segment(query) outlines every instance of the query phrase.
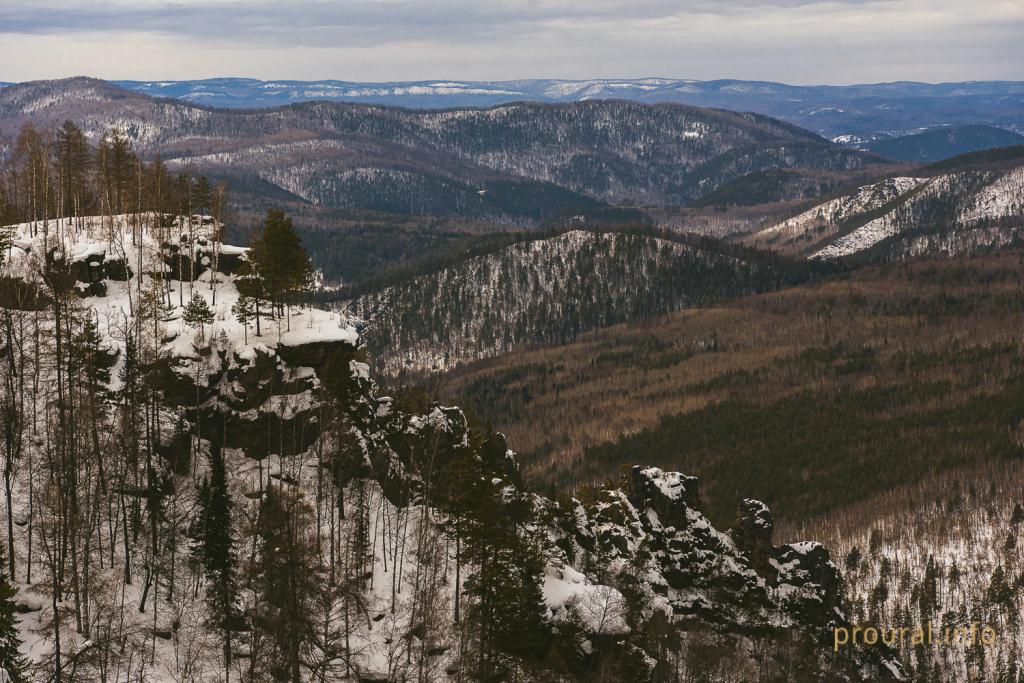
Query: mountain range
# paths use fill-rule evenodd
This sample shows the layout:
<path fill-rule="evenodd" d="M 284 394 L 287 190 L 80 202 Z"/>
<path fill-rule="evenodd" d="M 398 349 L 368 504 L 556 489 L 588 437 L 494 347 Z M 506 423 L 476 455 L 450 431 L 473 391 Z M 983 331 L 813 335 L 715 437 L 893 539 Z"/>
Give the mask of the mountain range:
<path fill-rule="evenodd" d="M 803 129 L 759 114 L 742 114 L 675 104 L 647 104 L 623 101 L 587 101 L 562 104 L 516 103 L 481 109 L 413 110 L 362 104 L 308 102 L 267 110 L 216 109 L 180 100 L 154 98 L 101 81 L 83 78 L 21 84 L 0 90 L 0 133 L 9 145 L 24 122 L 52 129 L 71 119 L 94 139 L 113 128 L 122 129 L 143 156 L 159 152 L 172 168 L 191 168 L 229 181 L 235 190 L 275 201 L 288 198 L 324 207 L 412 214 L 454 215 L 517 223 L 535 222 L 561 210 L 593 208 L 611 203 L 678 204 L 691 201 L 740 176 L 768 169 L 799 168 L 811 173 L 852 171 L 888 161 L 879 156 L 837 145 Z"/>
<path fill-rule="evenodd" d="M 842 86 L 801 86 L 770 82 L 727 79 L 706 81 L 666 78 L 566 80 L 544 79 L 491 82 L 440 80 L 366 83 L 334 80 L 308 81 L 267 81 L 237 78 L 218 78 L 192 81 L 120 81 L 122 87 L 160 97 L 171 97 L 219 107 L 264 107 L 310 100 L 321 100 L 385 104 L 412 107 L 441 108 L 494 105 L 518 101 L 567 102 L 597 99 L 625 99 L 649 103 L 670 102 L 761 113 L 794 123 L 828 137 L 902 134 L 942 125 L 987 124 L 1024 131 L 1024 81 L 982 81 L 935 84 L 903 82 Z"/>
<path fill-rule="evenodd" d="M 1024 133 L 1024 81 L 973 81 L 935 84 L 904 82 L 840 86 L 802 85 L 728 79 L 706 81 L 665 78 L 568 80 L 560 79 L 530 79 L 497 82 L 438 80 L 395 82 L 361 82 L 337 80 L 261 80 L 245 78 L 214 78 L 201 80 L 113 81 L 123 88 L 161 98 L 174 98 L 208 106 L 232 108 L 263 108 L 314 100 L 388 105 L 417 108 L 485 107 L 521 101 L 560 103 L 598 99 L 621 99 L 649 103 L 674 102 L 698 106 L 757 112 L 790 122 L 829 138 L 850 141 L 911 134 L 938 127 L 954 125 L 988 125 Z"/>

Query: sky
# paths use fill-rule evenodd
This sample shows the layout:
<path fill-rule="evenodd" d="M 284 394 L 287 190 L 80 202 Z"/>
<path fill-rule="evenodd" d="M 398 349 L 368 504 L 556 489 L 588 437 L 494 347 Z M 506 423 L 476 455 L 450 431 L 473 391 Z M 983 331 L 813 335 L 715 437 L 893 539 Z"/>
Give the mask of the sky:
<path fill-rule="evenodd" d="M 907 80 L 934 82 L 973 80 L 1024 80 L 1024 0 L 835 0 L 827 3 L 793 0 L 0 0 L 0 80 L 17 81 L 85 75 L 108 79 L 166 80 L 229 76 L 277 79 L 376 81 L 436 79 L 505 80 L 521 78 L 665 77 L 702 79 L 739 78 L 806 84 L 841 84 Z"/>

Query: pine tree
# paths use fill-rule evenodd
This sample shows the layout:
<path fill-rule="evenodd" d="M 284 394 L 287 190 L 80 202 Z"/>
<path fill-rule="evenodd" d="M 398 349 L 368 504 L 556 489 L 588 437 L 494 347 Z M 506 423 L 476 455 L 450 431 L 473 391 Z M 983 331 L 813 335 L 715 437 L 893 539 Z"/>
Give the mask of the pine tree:
<path fill-rule="evenodd" d="M 4 226 L 0 225 L 0 265 L 2 265 L 13 240 L 14 236 L 14 229 L 9 226 Z M 1 193 L 0 196 L 0 221 L 4 218 L 2 208 L 3 210 L 3 198 Z"/>
<path fill-rule="evenodd" d="M 322 589 L 317 571 L 316 553 L 305 533 L 311 511 L 301 500 L 275 487 L 268 487 L 259 510 L 256 530 L 260 550 L 255 567 L 259 610 L 254 615 L 254 625 L 272 641 L 276 652 L 269 662 L 269 672 L 271 680 L 301 683 L 302 650 L 314 631 L 313 616 L 316 596 Z"/>
<path fill-rule="evenodd" d="M 987 592 L 986 597 L 991 604 L 998 607 L 1009 607 L 1013 594 L 1011 587 L 1007 582 L 1005 572 L 1001 564 L 993 572 Z"/>
<path fill-rule="evenodd" d="M 248 344 L 247 336 L 248 326 L 254 317 L 254 313 L 253 298 L 240 293 L 239 298 L 232 307 L 231 311 L 237 321 L 243 326 L 244 336 L 244 343 Z"/>
<path fill-rule="evenodd" d="M 205 214 L 209 210 L 212 200 L 212 188 L 210 183 L 206 176 L 199 176 L 196 180 L 192 188 L 192 205 L 195 210 Z"/>
<path fill-rule="evenodd" d="M 27 664 L 19 652 L 19 647 L 21 643 L 17 627 L 17 621 L 14 600 L 16 590 L 9 581 L 4 569 L 6 564 L 4 560 L 2 544 L 0 544 L 0 668 L 6 671 L 11 683 L 22 683 L 28 680 L 26 670 Z"/>
<path fill-rule="evenodd" d="M 1019 525 L 1024 519 L 1024 510 L 1020 503 L 1016 503 L 1012 511 L 1010 519 L 1010 523 L 1013 525 Z"/>
<path fill-rule="evenodd" d="M 187 326 L 194 328 L 198 327 L 200 332 L 200 339 L 204 339 L 204 326 L 213 323 L 214 317 L 214 313 L 205 299 L 198 291 L 194 291 L 189 303 L 186 307 L 183 314 L 183 318 Z"/>
<path fill-rule="evenodd" d="M 471 451 L 457 459 L 462 463 L 451 473 L 458 477 L 458 497 L 451 511 L 459 517 L 459 532 L 466 545 L 461 559 L 473 568 L 466 582 L 468 624 L 476 642 L 476 680 L 506 680 L 510 674 L 505 655 L 540 660 L 546 657 L 551 634 L 545 623 L 546 610 L 541 590 L 544 562 L 540 537 L 528 531 L 531 514 L 503 495 L 501 479 L 496 480 L 477 454 Z"/>
<path fill-rule="evenodd" d="M 847 555 L 846 562 L 846 567 L 847 571 L 854 572 L 856 571 L 862 558 L 861 552 L 858 546 L 854 546 Z"/>
<path fill-rule="evenodd" d="M 200 510 L 197 520 L 195 552 L 203 564 L 206 581 L 206 603 L 215 626 L 224 634 L 225 664 L 230 668 L 232 656 L 231 641 L 232 626 L 237 614 L 237 587 L 235 579 L 237 560 L 235 544 L 231 534 L 231 517 L 232 505 L 227 486 L 224 460 L 220 445 L 212 443 L 209 454 L 210 476 L 202 482 L 199 498 Z"/>
<path fill-rule="evenodd" d="M 312 265 L 290 218 L 282 211 L 271 209 L 267 214 L 263 230 L 253 243 L 247 256 L 253 276 L 259 280 L 261 290 L 269 296 L 277 309 L 281 312 L 288 299 L 293 296 L 309 289 L 312 276 Z M 259 317 L 257 313 L 257 326 Z"/>
<path fill-rule="evenodd" d="M 71 121 L 66 121 L 57 133 L 58 158 L 62 212 L 65 217 L 75 217 L 85 215 L 92 205 L 86 180 L 86 175 L 89 163 L 90 152 L 87 139 L 81 129 Z"/>

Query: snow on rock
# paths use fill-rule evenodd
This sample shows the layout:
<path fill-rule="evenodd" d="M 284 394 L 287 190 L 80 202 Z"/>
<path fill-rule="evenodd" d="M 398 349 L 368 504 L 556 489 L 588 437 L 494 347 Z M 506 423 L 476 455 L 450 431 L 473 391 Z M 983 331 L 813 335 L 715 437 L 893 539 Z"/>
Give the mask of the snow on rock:
<path fill-rule="evenodd" d="M 740 502 L 739 528 L 726 533 L 716 530 L 695 506 L 698 497 L 698 479 L 658 468 L 634 466 L 622 489 L 604 489 L 590 506 L 574 501 L 570 510 L 562 510 L 564 532 L 551 538 L 564 555 L 566 563 L 550 562 L 545 577 L 544 598 L 556 616 L 565 619 L 571 610 L 593 630 L 617 626 L 618 594 L 594 585 L 582 572 L 589 558 L 601 557 L 614 584 L 622 581 L 643 597 L 646 616 L 660 610 L 674 618 L 704 620 L 721 630 L 740 633 L 778 629 L 808 629 L 823 639 L 836 626 L 849 623 L 842 609 L 842 585 L 839 573 L 824 547 L 812 541 L 777 547 L 771 544 L 772 522 L 770 510 L 761 502 L 749 499 Z M 890 653 L 879 651 L 868 655 L 877 671 L 889 661 L 899 674 L 891 677 L 902 681 L 901 669 Z"/>
<path fill-rule="evenodd" d="M 579 618 L 586 629 L 594 635 L 626 635 L 630 630 L 626 618 L 626 606 L 625 599 L 619 591 L 609 586 L 592 584 L 585 575 L 568 566 L 559 567 L 551 563 L 546 570 L 543 590 L 545 601 L 556 616 L 565 619 L 571 614 Z"/>

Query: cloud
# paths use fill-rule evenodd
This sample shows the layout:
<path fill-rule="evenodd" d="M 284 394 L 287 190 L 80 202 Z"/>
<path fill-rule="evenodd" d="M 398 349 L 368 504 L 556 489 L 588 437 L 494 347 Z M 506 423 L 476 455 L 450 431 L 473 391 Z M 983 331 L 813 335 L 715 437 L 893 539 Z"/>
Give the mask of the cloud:
<path fill-rule="evenodd" d="M 1024 3 L 1017 0 L 977 0 L 969 4 L 951 0 L 603 0 L 433 0 L 295 0 L 289 3 L 245 0 L 196 1 L 115 0 L 101 3 L 78 0 L 0 0 L 0 79 L 18 80 L 83 72 L 110 78 L 190 78 L 205 75 L 245 75 L 270 78 L 341 78 L 351 80 L 401 80 L 422 78 L 507 79 L 523 77 L 574 77 L 659 75 L 701 78 L 736 77 L 801 82 L 841 82 L 908 79 L 931 80 L 1023 78 Z"/>

